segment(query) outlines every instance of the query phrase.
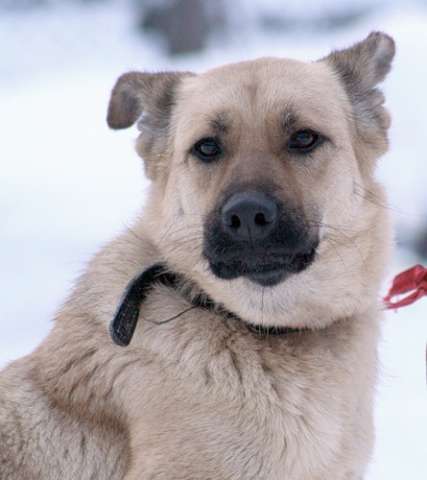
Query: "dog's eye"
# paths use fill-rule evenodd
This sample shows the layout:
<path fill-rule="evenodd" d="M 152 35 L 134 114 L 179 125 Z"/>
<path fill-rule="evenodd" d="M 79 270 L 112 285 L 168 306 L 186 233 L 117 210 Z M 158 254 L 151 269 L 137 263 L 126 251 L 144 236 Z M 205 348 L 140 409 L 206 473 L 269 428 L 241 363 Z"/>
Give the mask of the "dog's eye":
<path fill-rule="evenodd" d="M 302 153 L 307 153 L 311 151 L 319 145 L 322 141 L 322 137 L 317 133 L 308 129 L 300 130 L 294 133 L 290 138 L 288 144 L 288 149 L 295 152 Z"/>
<path fill-rule="evenodd" d="M 222 152 L 222 150 L 218 142 L 215 138 L 204 138 L 199 141 L 194 145 L 191 152 L 201 160 L 205 162 L 210 162 L 216 159 Z"/>

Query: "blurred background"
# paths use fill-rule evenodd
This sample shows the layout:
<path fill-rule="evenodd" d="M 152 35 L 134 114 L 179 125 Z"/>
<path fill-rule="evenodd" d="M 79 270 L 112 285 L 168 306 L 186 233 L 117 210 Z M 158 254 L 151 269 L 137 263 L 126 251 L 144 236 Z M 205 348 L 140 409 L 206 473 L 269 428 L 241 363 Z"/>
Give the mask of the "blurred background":
<path fill-rule="evenodd" d="M 147 182 L 133 148 L 136 131 L 110 132 L 104 122 L 109 93 L 117 76 L 130 69 L 156 70 L 179 69 L 198 71 L 223 63 L 267 55 L 312 60 L 325 56 L 332 48 L 341 48 L 365 37 L 372 30 L 384 30 L 395 38 L 398 47 L 394 68 L 383 86 L 393 118 L 390 152 L 380 160 L 377 175 L 389 190 L 389 207 L 395 219 L 397 248 L 384 293 L 393 275 L 416 263 L 427 262 L 427 40 L 427 0 L 233 0 L 0 0 L 0 213 L 2 217 L 0 243 L 0 366 L 31 351 L 49 331 L 52 317 L 90 256 L 102 245 L 131 222 L 143 204 Z M 376 410 L 377 445 L 368 480 L 427 479 L 425 364 L 425 344 L 427 336 L 427 298 L 406 309 L 386 314 L 380 353 L 382 367 Z"/>

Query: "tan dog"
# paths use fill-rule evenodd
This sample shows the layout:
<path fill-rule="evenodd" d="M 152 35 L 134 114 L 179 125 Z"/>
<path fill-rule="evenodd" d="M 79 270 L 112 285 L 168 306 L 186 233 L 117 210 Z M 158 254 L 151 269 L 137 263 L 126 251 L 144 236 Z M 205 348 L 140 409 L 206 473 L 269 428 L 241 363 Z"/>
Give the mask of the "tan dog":
<path fill-rule="evenodd" d="M 386 150 L 389 118 L 383 107 L 384 98 L 376 87 L 388 73 L 395 49 L 391 37 L 375 32 L 364 41 L 312 64 L 270 57 L 217 68 L 200 75 L 185 73 L 127 73 L 118 80 L 112 94 L 107 121 L 112 128 L 127 128 L 139 120 L 138 152 L 144 157 L 146 172 L 152 183 L 150 197 L 140 221 L 96 255 L 60 312 L 50 335 L 32 355 L 12 363 L 0 376 L 0 480 L 116 479 L 137 480 L 362 480 L 373 444 L 372 403 L 376 374 L 376 353 L 380 317 L 379 288 L 392 242 L 383 191 L 372 177 L 376 159 Z M 139 307 L 125 302 L 124 318 L 134 318 L 124 348 L 114 344 L 107 331 L 128 282 L 148 267 L 160 262 L 174 273 L 175 282 L 152 285 L 142 304 L 139 324 L 130 343 Z"/>

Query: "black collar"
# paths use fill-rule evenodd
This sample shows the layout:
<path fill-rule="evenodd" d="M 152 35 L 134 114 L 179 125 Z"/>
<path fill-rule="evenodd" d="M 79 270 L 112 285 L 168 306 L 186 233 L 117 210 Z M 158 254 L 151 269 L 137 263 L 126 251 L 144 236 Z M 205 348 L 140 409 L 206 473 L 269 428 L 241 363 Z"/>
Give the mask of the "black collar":
<path fill-rule="evenodd" d="M 140 310 L 143 302 L 156 284 L 161 284 L 177 290 L 179 286 L 185 284 L 185 279 L 180 275 L 168 270 L 166 265 L 161 263 L 156 263 L 145 270 L 128 284 L 111 323 L 110 324 L 110 334 L 114 342 L 120 346 L 128 346 L 133 336 L 137 323 L 140 314 Z M 201 308 L 210 311 L 214 311 L 226 318 L 235 319 L 242 322 L 247 328 L 251 332 L 261 336 L 266 336 L 283 335 L 300 331 L 289 327 L 270 327 L 259 325 L 253 325 L 244 321 L 234 313 L 229 311 L 222 306 L 217 304 L 203 292 L 196 295 L 188 295 L 191 306 L 189 308 L 169 319 L 153 323 L 161 325 L 177 318 L 181 315 L 194 308 Z"/>

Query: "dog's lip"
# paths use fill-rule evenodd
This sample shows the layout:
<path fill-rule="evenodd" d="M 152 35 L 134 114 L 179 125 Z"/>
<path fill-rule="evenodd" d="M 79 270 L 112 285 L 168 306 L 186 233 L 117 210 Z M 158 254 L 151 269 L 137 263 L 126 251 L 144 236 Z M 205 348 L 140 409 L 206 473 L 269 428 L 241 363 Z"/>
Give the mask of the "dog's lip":
<path fill-rule="evenodd" d="M 282 268 L 274 268 L 258 272 L 250 273 L 244 275 L 252 282 L 258 284 L 264 287 L 272 286 L 276 285 L 285 279 L 290 273 L 289 271 Z"/>
<path fill-rule="evenodd" d="M 210 267 L 214 274 L 220 278 L 232 280 L 240 277 L 244 277 L 255 283 L 265 286 L 273 286 L 279 283 L 291 274 L 299 273 L 307 268 L 314 260 L 317 248 L 313 247 L 308 251 L 285 255 L 268 262 L 249 262 L 236 258 L 233 260 L 216 260 L 209 259 Z"/>

